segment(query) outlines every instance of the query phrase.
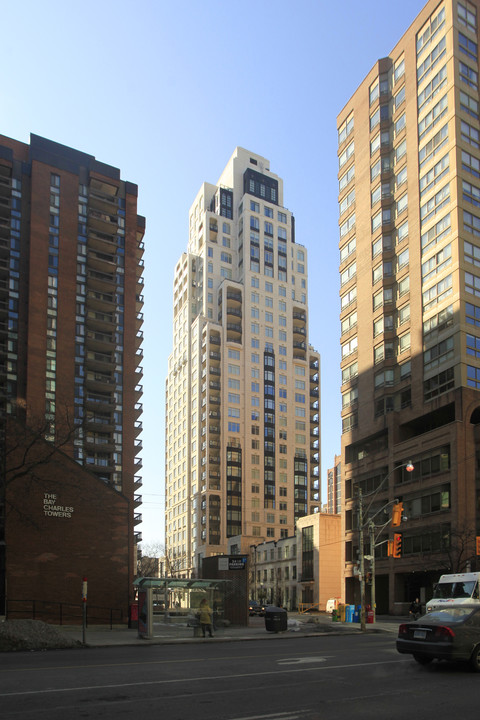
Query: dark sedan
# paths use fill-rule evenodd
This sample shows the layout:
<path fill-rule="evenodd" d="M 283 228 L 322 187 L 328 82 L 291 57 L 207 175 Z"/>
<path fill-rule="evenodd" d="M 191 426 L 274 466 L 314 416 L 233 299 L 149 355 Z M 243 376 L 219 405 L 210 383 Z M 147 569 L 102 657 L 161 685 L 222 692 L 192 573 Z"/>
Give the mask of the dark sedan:
<path fill-rule="evenodd" d="M 412 654 L 417 662 L 423 665 L 430 663 L 433 659 L 455 661 L 469 661 L 472 667 L 476 672 L 480 672 L 480 605 L 452 605 L 430 613 L 413 622 L 405 623 L 400 625 L 396 646 L 399 653 Z"/>
<path fill-rule="evenodd" d="M 261 604 L 254 600 L 250 600 L 249 603 L 249 614 L 250 616 L 257 615 L 263 616 L 265 613 L 265 605 Z"/>

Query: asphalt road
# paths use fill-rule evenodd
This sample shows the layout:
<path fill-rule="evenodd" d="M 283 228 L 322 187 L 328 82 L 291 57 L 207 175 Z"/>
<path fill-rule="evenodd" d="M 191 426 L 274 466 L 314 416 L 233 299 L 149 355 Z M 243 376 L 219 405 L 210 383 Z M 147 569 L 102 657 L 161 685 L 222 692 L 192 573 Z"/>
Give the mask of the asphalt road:
<path fill-rule="evenodd" d="M 28 653 L 0 653 L 0 719 L 73 720 L 79 718 L 197 720 L 343 720 L 374 718 L 381 720 L 445 718 L 477 716 L 480 677 L 465 666 L 440 664 L 420 668 L 409 656 L 401 656 L 396 652 L 394 635 L 352 635 L 245 642 L 217 643 L 195 645 L 100 648 Z"/>

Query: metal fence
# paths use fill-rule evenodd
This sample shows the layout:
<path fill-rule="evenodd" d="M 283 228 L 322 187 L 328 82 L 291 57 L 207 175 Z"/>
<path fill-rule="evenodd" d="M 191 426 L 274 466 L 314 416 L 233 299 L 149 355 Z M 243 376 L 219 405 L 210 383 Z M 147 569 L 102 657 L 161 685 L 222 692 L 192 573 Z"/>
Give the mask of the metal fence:
<path fill-rule="evenodd" d="M 74 604 L 34 599 L 7 599 L 6 606 L 6 619 L 32 619 L 41 620 L 48 623 L 62 625 L 66 624 L 75 625 L 82 625 L 83 603 Z M 126 624 L 128 620 L 123 610 L 119 608 L 109 608 L 87 604 L 86 611 L 87 624 L 103 624 L 107 625 Z"/>

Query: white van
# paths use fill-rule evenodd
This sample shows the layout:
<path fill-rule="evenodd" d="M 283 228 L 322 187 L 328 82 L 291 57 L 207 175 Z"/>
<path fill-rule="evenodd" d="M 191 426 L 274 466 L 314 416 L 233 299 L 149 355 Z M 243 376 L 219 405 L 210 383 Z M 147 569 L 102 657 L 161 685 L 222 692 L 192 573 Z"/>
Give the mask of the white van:
<path fill-rule="evenodd" d="M 433 598 L 426 603 L 426 613 L 442 608 L 448 603 L 453 603 L 457 604 L 477 602 L 480 603 L 479 588 L 480 572 L 471 572 L 469 573 L 459 573 L 442 575 L 435 587 Z"/>

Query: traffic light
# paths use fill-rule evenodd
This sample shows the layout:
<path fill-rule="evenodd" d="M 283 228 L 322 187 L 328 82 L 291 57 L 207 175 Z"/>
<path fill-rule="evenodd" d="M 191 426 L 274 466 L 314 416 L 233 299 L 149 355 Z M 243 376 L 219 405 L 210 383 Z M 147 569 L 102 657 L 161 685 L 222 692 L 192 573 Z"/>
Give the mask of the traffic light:
<path fill-rule="evenodd" d="M 366 583 L 370 585 L 372 584 L 372 572 L 367 572 L 366 575 Z"/>
<path fill-rule="evenodd" d="M 393 557 L 396 558 L 400 558 L 402 555 L 402 534 L 400 533 L 394 533 L 393 542 Z"/>
<path fill-rule="evenodd" d="M 403 502 L 398 502 L 393 505 L 392 510 L 392 527 L 396 527 L 400 526 L 402 521 L 403 507 Z"/>
<path fill-rule="evenodd" d="M 476 536 L 476 554 L 477 556 L 480 555 L 480 536 Z"/>

